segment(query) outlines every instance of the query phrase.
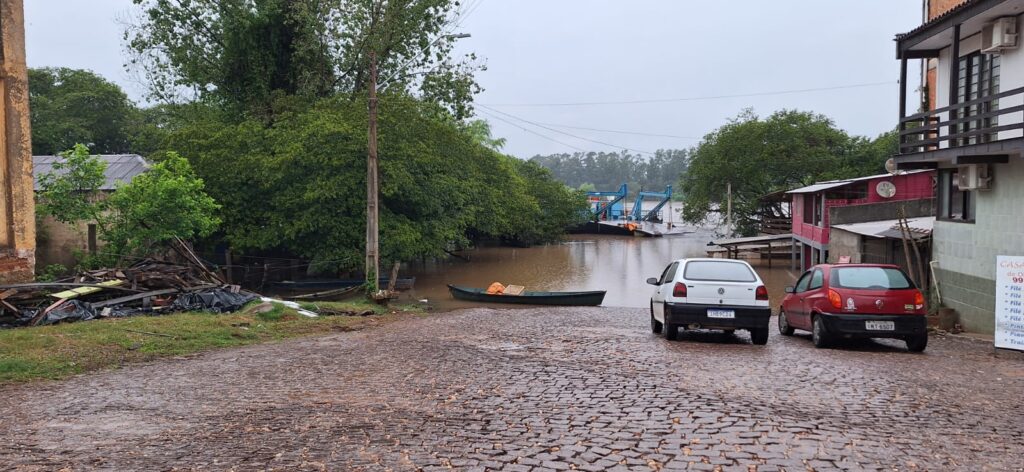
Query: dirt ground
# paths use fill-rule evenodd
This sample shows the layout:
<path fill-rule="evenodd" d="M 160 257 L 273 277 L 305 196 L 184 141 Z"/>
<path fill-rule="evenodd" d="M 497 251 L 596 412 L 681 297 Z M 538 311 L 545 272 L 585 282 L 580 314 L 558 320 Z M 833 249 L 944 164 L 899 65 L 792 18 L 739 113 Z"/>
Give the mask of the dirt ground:
<path fill-rule="evenodd" d="M 559 308 L 511 310 L 472 309 L 387 325 L 369 330 L 212 352 L 75 377 L 65 381 L 0 387 L 0 469 L 25 470 L 445 470 L 800 470 L 1024 470 L 1024 364 L 1018 358 L 994 357 L 990 347 L 959 339 L 934 337 L 924 355 L 907 353 L 900 342 L 857 342 L 826 350 L 815 350 L 805 335 L 786 339 L 774 332 L 767 346 L 753 346 L 745 333 L 686 332 L 674 343 L 650 333 L 646 309 Z"/>

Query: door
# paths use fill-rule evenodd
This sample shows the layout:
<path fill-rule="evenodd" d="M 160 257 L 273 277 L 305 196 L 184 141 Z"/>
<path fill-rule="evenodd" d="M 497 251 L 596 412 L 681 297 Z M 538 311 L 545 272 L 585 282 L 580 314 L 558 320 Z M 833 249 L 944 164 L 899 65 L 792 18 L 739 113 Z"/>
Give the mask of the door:
<path fill-rule="evenodd" d="M 673 287 L 673 280 L 678 266 L 678 262 L 673 262 L 664 270 L 659 280 L 652 298 L 652 312 L 657 320 L 664 322 L 664 302 L 667 295 L 670 294 Z"/>
<path fill-rule="evenodd" d="M 812 270 L 808 280 L 808 284 L 805 291 L 797 293 L 801 303 L 800 315 L 797 326 L 807 330 L 811 330 L 812 318 L 812 314 L 815 306 L 823 302 L 827 303 L 827 294 L 824 285 L 824 274 L 821 268 Z"/>
<path fill-rule="evenodd" d="M 806 329 L 802 322 L 804 318 L 802 314 L 803 310 L 803 298 L 809 284 L 812 272 L 807 270 L 799 279 L 794 288 L 794 292 L 786 298 L 783 308 L 786 313 L 788 323 L 795 328 Z"/>

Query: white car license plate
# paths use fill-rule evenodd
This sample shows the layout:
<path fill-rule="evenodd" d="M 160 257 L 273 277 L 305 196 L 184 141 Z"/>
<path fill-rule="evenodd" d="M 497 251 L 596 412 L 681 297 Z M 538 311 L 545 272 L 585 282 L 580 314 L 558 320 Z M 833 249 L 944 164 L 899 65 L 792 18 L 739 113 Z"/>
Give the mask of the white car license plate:
<path fill-rule="evenodd" d="M 712 309 L 708 309 L 707 314 L 708 318 L 726 318 L 730 319 L 735 318 L 735 311 L 733 310 Z"/>
<path fill-rule="evenodd" d="M 895 330 L 895 325 L 894 321 L 865 321 L 865 327 L 867 330 L 890 331 Z"/>

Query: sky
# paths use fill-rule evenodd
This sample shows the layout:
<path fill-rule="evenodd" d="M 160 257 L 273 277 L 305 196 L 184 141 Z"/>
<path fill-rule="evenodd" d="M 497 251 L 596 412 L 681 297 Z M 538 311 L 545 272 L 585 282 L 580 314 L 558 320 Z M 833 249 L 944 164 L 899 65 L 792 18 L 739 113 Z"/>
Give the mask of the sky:
<path fill-rule="evenodd" d="M 899 64 L 895 57 L 893 36 L 921 24 L 921 0 L 462 0 L 465 15 L 455 33 L 469 33 L 471 37 L 458 40 L 457 53 L 475 52 L 488 67 L 476 77 L 485 90 L 476 97 L 478 115 L 491 123 L 494 135 L 508 139 L 504 151 L 521 158 L 562 152 L 629 150 L 633 153 L 694 146 L 700 138 L 749 107 L 763 117 L 783 108 L 823 113 L 848 132 L 872 137 L 895 127 L 897 121 Z M 132 99 L 143 101 L 145 87 L 124 70 L 124 22 L 137 10 L 130 0 L 25 0 L 27 54 L 29 67 L 57 66 L 89 69 L 122 86 Z M 911 63 L 909 89 L 918 87 L 917 64 Z"/>

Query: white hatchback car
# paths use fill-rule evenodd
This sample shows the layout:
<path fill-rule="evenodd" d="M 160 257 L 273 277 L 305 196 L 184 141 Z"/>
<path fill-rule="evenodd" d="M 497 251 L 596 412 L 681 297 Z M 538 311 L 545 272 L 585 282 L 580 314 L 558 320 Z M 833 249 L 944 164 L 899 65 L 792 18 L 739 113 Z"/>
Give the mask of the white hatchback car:
<path fill-rule="evenodd" d="M 666 339 L 675 340 L 680 327 L 692 329 L 719 329 L 732 332 L 738 329 L 749 331 L 754 344 L 765 345 L 768 339 L 771 312 L 767 290 L 757 272 L 744 260 L 696 258 L 675 260 L 665 269 L 660 278 L 649 278 L 646 282 L 657 287 L 651 299 L 651 328 L 654 333 L 664 332 Z"/>

